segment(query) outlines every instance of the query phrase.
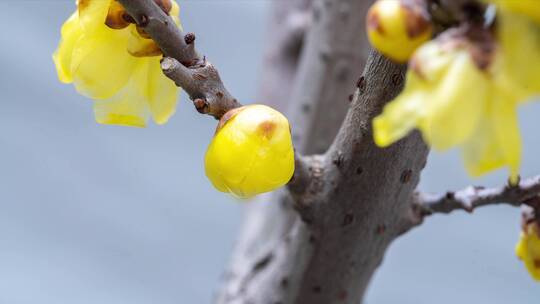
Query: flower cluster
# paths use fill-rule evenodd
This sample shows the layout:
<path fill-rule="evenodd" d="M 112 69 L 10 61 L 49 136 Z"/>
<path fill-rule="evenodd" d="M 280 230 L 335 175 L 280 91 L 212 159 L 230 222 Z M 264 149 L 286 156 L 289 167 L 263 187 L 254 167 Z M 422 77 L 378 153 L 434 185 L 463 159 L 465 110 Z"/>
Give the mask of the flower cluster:
<path fill-rule="evenodd" d="M 77 0 L 77 9 L 64 24 L 61 31 L 62 39 L 57 50 L 53 56 L 59 79 L 65 83 L 73 83 L 79 93 L 95 100 L 94 107 L 97 123 L 142 127 L 146 126 L 149 116 L 158 124 L 164 124 L 174 114 L 177 100 L 178 90 L 174 82 L 163 75 L 160 66 L 162 52 L 141 27 L 137 26 L 119 2 L 115 0 Z M 156 1 L 164 11 L 172 16 L 179 27 L 179 6 L 172 0 Z"/>
<path fill-rule="evenodd" d="M 401 139 L 414 129 L 419 129 L 427 143 L 436 150 L 446 150 L 453 147 L 460 147 L 467 171 L 475 177 L 502 167 L 509 167 L 510 181 L 516 184 L 520 167 L 522 147 L 517 110 L 519 106 L 540 94 L 540 6 L 537 0 L 508 1 L 504 0 L 485 0 L 487 6 L 480 5 L 481 18 L 471 18 L 441 33 L 430 42 L 431 26 L 425 24 L 429 18 L 425 2 L 408 0 L 378 0 L 370 11 L 367 22 L 368 34 L 374 47 L 388 57 L 398 62 L 409 62 L 404 91 L 385 106 L 382 113 L 373 120 L 374 140 L 377 145 L 386 147 Z M 537 223 L 525 224 L 516 252 L 534 278 L 540 280 L 540 230 Z M 488 18 L 490 12 L 496 11 L 495 18 Z"/>
<path fill-rule="evenodd" d="M 374 140 L 381 148 L 390 145 L 408 134 L 415 127 L 421 131 L 425 140 L 436 150 L 445 150 L 457 146 L 461 148 L 465 166 L 471 175 L 477 176 L 505 166 L 509 168 L 512 181 L 516 182 L 521 160 L 521 141 L 516 107 L 540 93 L 540 24 L 535 22 L 539 6 L 534 3 L 534 9 L 523 11 L 528 12 L 537 11 L 531 15 L 521 14 L 522 10 L 506 8 L 512 3 L 528 3 L 517 1 L 494 1 L 506 4 L 499 7 L 494 23 L 471 21 L 445 31 L 433 40 L 419 44 L 418 39 L 411 36 L 409 31 L 401 30 L 405 26 L 424 24 L 426 10 L 419 6 L 417 16 L 411 13 L 415 11 L 397 1 L 379 0 L 372 9 L 378 17 L 378 24 L 398 24 L 402 38 L 401 46 L 388 49 L 379 46 L 394 38 L 384 36 L 382 42 L 372 39 L 376 48 L 394 60 L 410 62 L 404 91 L 386 106 L 382 114 L 374 119 Z M 382 14 L 379 10 L 389 7 L 394 11 L 401 9 L 402 13 Z M 378 31 L 373 22 L 368 15 L 368 32 Z M 383 26 L 381 33 L 390 33 L 394 31 Z M 411 49 L 409 56 L 404 56 L 403 51 Z M 399 21 L 390 22 L 384 18 L 394 18 Z M 419 28 L 426 29 L 430 26 L 423 25 Z M 414 21 L 420 18 L 423 22 Z"/>
<path fill-rule="evenodd" d="M 175 111 L 178 90 L 175 84 L 162 73 L 160 66 L 162 51 L 116 0 L 78 0 L 77 10 L 62 26 L 62 40 L 53 57 L 59 78 L 62 82 L 74 84 L 78 92 L 95 100 L 94 107 L 97 123 L 144 127 L 150 115 L 157 124 L 165 124 Z M 286 118 L 274 109 L 259 104 L 231 110 L 222 117 L 205 157 L 206 174 L 214 186 L 220 191 L 230 193 L 237 197 L 246 198 L 281 187 L 291 179 L 294 171 L 294 155 L 289 124 Z M 172 0 L 154 0 L 156 4 L 180 26 L 178 5 Z"/>

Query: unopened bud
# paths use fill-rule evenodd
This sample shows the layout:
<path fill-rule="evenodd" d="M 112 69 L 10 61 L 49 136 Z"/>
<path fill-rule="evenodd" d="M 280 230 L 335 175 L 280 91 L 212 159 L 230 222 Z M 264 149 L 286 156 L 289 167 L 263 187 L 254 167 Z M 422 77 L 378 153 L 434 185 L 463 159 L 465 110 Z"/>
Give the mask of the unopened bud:
<path fill-rule="evenodd" d="M 216 189 L 233 194 L 235 196 L 245 198 L 274 190 L 286 184 L 292 177 L 294 170 L 294 153 L 288 120 L 279 112 L 269 107 L 262 105 L 251 105 L 229 111 L 223 116 L 213 139 L 208 148 L 205 158 L 205 164 L 206 174 Z"/>

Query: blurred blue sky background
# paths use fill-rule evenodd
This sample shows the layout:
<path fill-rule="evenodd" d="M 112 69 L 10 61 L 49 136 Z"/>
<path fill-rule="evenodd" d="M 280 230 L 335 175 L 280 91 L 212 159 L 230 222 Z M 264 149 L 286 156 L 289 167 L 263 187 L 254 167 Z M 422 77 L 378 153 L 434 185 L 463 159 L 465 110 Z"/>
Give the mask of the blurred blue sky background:
<path fill-rule="evenodd" d="M 136 129 L 98 125 L 94 122 L 91 101 L 77 95 L 73 87 L 58 83 L 51 58 L 59 38 L 60 26 L 74 8 L 74 1 L 42 1 L 0 0 L 0 143 L 0 304 L 138 304 L 209 303 L 232 248 L 241 217 L 241 204 L 214 190 L 204 176 L 203 155 L 215 127 L 213 119 L 196 114 L 185 95 L 181 96 L 177 113 L 167 125 Z M 533 282 L 514 255 L 513 248 L 519 233 L 519 210 L 502 206 L 478 210 L 474 215 L 460 213 L 430 218 L 425 225 L 397 241 L 391 248 L 370 289 L 366 303 L 445 303 L 538 304 L 540 297 L 540 285 Z M 181 2 L 183 27 L 196 33 L 198 46 L 219 68 L 223 78 L 232 92 L 245 103 L 254 101 L 263 46 L 266 15 L 270 1 L 194 0 Z M 424 190 L 441 191 L 460 188 L 468 184 L 501 184 L 505 180 L 503 172 L 474 182 L 466 177 L 457 152 L 431 155 L 421 186 Z M 523 106 L 521 117 L 525 144 L 524 177 L 540 172 L 539 104 Z M 230 36 L 242 37 L 231 45 Z"/>

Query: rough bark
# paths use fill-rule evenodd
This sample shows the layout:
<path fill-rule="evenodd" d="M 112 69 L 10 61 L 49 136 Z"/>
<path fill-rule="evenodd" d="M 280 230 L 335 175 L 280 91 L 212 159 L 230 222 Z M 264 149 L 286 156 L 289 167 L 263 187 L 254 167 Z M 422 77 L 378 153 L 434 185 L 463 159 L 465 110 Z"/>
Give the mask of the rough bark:
<path fill-rule="evenodd" d="M 298 203 L 301 214 L 307 214 L 308 225 L 302 226 L 311 241 L 310 253 L 294 303 L 359 303 L 364 295 L 370 280 L 382 260 L 387 247 L 401 232 L 401 218 L 409 207 L 409 200 L 418 182 L 420 173 L 425 163 L 428 150 L 417 133 L 412 134 L 398 143 L 386 149 L 379 149 L 372 141 L 370 121 L 381 111 L 383 105 L 392 98 L 401 90 L 404 67 L 392 63 L 373 52 L 367 64 L 364 74 L 365 89 L 356 91 L 356 96 L 336 140 L 322 161 L 322 172 L 320 178 L 313 177 L 312 185 Z"/>
<path fill-rule="evenodd" d="M 508 184 L 500 187 L 487 188 L 478 186 L 470 186 L 462 190 L 454 192 L 448 192 L 444 194 L 438 194 L 418 193 L 415 195 L 414 204 L 425 216 L 437 213 L 447 214 L 457 210 L 463 210 L 469 212 L 473 212 L 476 208 L 498 204 L 506 204 L 518 207 L 524 204 L 532 204 L 533 208 L 540 191 L 540 176 L 536 176 L 519 182 L 517 185 Z"/>
<path fill-rule="evenodd" d="M 218 120 L 228 111 L 235 108 L 241 107 L 241 105 L 229 92 L 225 87 L 215 67 L 211 64 L 207 62 L 203 62 L 200 66 L 195 66 L 187 67 L 173 58 L 167 57 L 162 60 L 161 66 L 163 71 L 166 76 L 175 81 L 176 85 L 183 88 L 189 95 L 199 113 L 213 116 Z"/>
<path fill-rule="evenodd" d="M 297 151 L 311 156 L 298 156 L 295 175 L 288 188 L 262 197 L 248 206 L 239 239 L 221 289 L 216 298 L 216 303 L 294 303 L 305 304 L 360 303 L 372 277 L 392 241 L 422 221 L 425 216 L 437 212 L 447 213 L 459 209 L 469 210 L 503 200 L 512 205 L 525 204 L 540 210 L 538 178 L 525 181 L 518 186 L 489 189 L 470 188 L 460 192 L 439 196 L 413 195 L 421 171 L 425 164 L 428 150 L 418 133 L 414 132 L 389 148 L 382 149 L 373 144 L 371 121 L 402 88 L 405 66 L 392 63 L 372 50 L 363 75 L 359 78 L 367 53 L 364 24 L 365 14 L 372 1 L 349 0 L 291 0 L 283 2 L 275 2 L 259 102 L 276 106 L 291 118 L 293 137 Z M 167 56 L 163 63 L 164 72 L 187 91 L 199 112 L 219 117 L 239 104 L 226 90 L 215 68 L 199 55 L 194 46 L 194 36 L 183 34 L 152 0 L 119 0 L 133 18 L 158 44 Z M 467 19 L 480 11 L 474 1 L 418 0 L 429 2 L 435 22 L 443 27 Z"/>
<path fill-rule="evenodd" d="M 390 63 L 373 52 L 362 86 L 362 95 L 358 90 L 338 141 L 326 156 L 316 156 L 311 159 L 310 171 L 312 179 L 308 191 L 292 198 L 282 191 L 270 196 L 274 203 L 267 201 L 249 206 L 232 262 L 226 274 L 223 288 L 218 297 L 217 303 L 358 303 L 388 244 L 398 233 L 398 222 L 418 179 L 418 174 L 425 161 L 426 149 L 417 134 L 384 151 L 376 148 L 370 138 L 369 120 L 401 89 L 403 67 Z M 364 15 L 370 3 L 366 1 L 316 1 L 314 5 L 313 23 L 308 34 L 293 92 L 291 114 L 296 148 L 305 153 L 324 152 L 335 137 L 360 74 L 367 48 L 363 35 Z M 290 203 L 296 208 L 302 219 L 290 210 Z"/>
<path fill-rule="evenodd" d="M 162 68 L 166 76 L 170 78 L 179 86 L 183 88 L 192 100 L 197 111 L 203 114 L 207 114 L 219 119 L 228 111 L 242 105 L 231 95 L 220 78 L 218 70 L 204 57 L 199 54 L 195 47 L 195 35 L 191 33 L 184 34 L 182 30 L 174 23 L 173 19 L 164 12 L 154 1 L 140 0 L 119 0 L 133 20 L 148 33 L 161 49 L 165 57 L 162 62 Z"/>

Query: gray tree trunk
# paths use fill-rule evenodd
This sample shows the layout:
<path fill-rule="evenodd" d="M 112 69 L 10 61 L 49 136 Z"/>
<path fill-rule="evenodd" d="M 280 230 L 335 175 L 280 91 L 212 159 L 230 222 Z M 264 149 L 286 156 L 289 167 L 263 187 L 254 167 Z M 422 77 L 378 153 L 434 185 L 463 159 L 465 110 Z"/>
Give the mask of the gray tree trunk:
<path fill-rule="evenodd" d="M 260 100 L 271 105 L 277 100 L 286 100 L 291 104 L 288 109 L 296 148 L 303 154 L 328 153 L 313 158 L 310 170 L 312 180 L 306 192 L 292 197 L 284 190 L 261 198 L 247 207 L 244 221 L 234 254 L 216 303 L 359 303 L 375 270 L 380 263 L 388 244 L 399 234 L 401 217 L 418 180 L 419 173 L 425 162 L 427 150 L 417 133 L 385 151 L 375 147 L 371 139 L 369 122 L 380 110 L 383 104 L 394 96 L 401 89 L 404 67 L 393 64 L 373 52 L 361 84 L 362 92 L 356 88 L 369 50 L 365 37 L 364 16 L 372 1 L 315 1 L 312 8 L 313 14 L 297 69 L 290 63 L 295 61 L 285 47 L 281 49 L 281 55 L 266 61 L 264 71 L 275 81 L 267 82 L 268 76 L 264 77 Z M 288 33 L 287 22 L 273 18 L 271 28 L 277 32 Z M 328 150 L 344 119 L 348 109 L 349 113 L 333 146 Z M 275 5 L 275 11 L 287 10 L 283 1 Z M 287 92 L 294 74 L 296 79 L 289 98 Z M 356 95 L 351 104 L 350 97 L 356 90 Z M 280 45 L 273 45 L 274 52 Z"/>

